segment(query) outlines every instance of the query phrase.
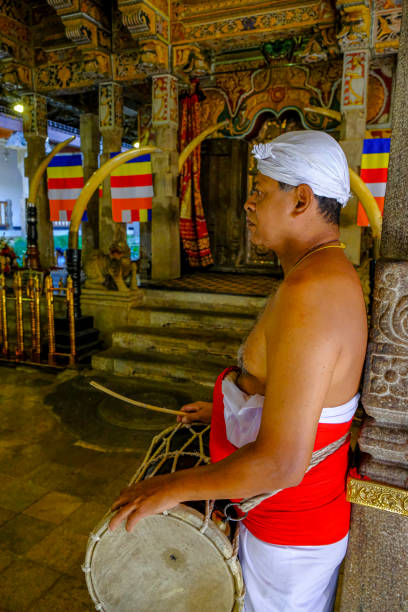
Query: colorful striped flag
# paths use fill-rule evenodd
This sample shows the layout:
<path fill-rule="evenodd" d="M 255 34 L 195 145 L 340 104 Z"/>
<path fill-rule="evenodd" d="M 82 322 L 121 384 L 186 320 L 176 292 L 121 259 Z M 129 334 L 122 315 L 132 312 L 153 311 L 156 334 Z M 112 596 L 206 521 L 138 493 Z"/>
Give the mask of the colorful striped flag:
<path fill-rule="evenodd" d="M 136 221 L 145 222 L 151 220 L 152 216 L 152 206 L 153 190 L 151 160 L 150 153 L 124 163 L 111 173 L 111 181 L 112 217 L 114 222 L 123 222 L 130 223 Z M 118 153 L 111 153 L 112 158 Z"/>
<path fill-rule="evenodd" d="M 369 138 L 364 140 L 360 176 L 367 186 L 376 200 L 381 211 L 383 212 L 388 170 L 390 146 L 390 138 Z M 367 216 L 361 204 L 359 202 L 357 221 L 358 226 L 368 226 L 369 224 Z"/>
<path fill-rule="evenodd" d="M 68 153 L 57 155 L 53 158 L 47 168 L 48 186 L 48 195 L 50 207 L 50 221 L 57 221 L 70 222 L 72 211 L 75 203 L 83 187 L 84 183 L 82 161 L 82 157 L 81 153 Z M 85 211 L 82 221 L 87 220 Z"/>

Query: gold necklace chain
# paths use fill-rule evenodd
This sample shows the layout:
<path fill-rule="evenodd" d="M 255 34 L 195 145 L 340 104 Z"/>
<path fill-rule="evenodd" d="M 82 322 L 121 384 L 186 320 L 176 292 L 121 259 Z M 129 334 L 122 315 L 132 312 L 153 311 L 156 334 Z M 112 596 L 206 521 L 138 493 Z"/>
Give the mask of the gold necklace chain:
<path fill-rule="evenodd" d="M 344 243 L 341 243 L 337 244 L 332 244 L 328 245 L 328 244 L 313 249 L 300 258 L 289 271 L 285 278 L 287 279 L 289 275 L 290 274 L 307 258 L 313 254 L 320 251 L 327 249 L 334 248 L 338 248 L 345 249 L 346 245 Z"/>

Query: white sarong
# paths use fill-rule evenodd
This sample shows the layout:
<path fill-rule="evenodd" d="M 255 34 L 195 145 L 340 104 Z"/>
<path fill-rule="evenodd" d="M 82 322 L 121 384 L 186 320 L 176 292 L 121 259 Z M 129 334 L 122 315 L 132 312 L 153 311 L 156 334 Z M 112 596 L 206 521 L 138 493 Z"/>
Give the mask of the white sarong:
<path fill-rule="evenodd" d="M 240 544 L 239 557 L 242 568 L 246 590 L 244 612 L 331 612 L 334 606 L 339 568 L 347 550 L 348 536 L 333 544 L 321 546 L 284 546 L 265 543 L 254 536 L 241 523 L 240 528 Z"/>
<path fill-rule="evenodd" d="M 331 612 L 334 605 L 339 568 L 347 550 L 348 534 L 340 541 L 327 545 L 307 546 L 277 545 L 264 542 L 256 537 L 241 523 L 240 528 L 240 544 L 239 557 L 242 568 L 246 590 L 244 612 Z M 260 395 L 248 396 L 235 383 L 237 373 L 233 372 L 223 380 L 222 389 L 224 400 L 224 416 L 228 441 L 239 448 L 256 440 L 261 420 L 264 397 Z M 323 408 L 319 422 L 332 424 L 348 422 L 353 416 L 358 405 L 359 393 L 349 401 L 337 407 Z"/>

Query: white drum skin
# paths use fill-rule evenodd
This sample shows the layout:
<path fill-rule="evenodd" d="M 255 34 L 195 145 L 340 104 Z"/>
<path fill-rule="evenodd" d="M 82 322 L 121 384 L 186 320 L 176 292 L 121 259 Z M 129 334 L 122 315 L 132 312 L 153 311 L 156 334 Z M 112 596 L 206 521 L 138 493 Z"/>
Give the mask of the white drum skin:
<path fill-rule="evenodd" d="M 126 531 L 124 522 L 112 533 L 108 527 L 112 513 L 107 514 L 89 536 L 83 569 L 89 592 L 97 610 L 108 612 L 238 612 L 243 609 L 244 589 L 241 567 L 237 558 L 238 546 L 238 529 L 232 542 L 210 517 L 213 506 L 205 502 L 194 502 L 194 508 L 186 504 L 181 504 L 163 513 L 141 519 L 130 533 Z M 195 465 L 210 461 L 204 452 L 202 436 L 199 429 L 177 425 L 166 430 L 154 438 L 144 461 L 130 482 L 138 482 L 148 473 L 151 478 L 165 461 L 168 472 L 177 470 L 178 461 L 191 455 Z M 166 443 L 167 439 L 175 441 L 176 449 Z"/>

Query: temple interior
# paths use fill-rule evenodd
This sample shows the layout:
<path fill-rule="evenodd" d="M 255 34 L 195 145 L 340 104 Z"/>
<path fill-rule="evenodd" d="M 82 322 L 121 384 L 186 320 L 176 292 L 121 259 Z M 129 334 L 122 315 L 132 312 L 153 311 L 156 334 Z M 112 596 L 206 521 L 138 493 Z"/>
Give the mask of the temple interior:
<path fill-rule="evenodd" d="M 89 534 L 136 471 L 154 435 L 175 423 L 175 416 L 129 405 L 90 386 L 91 380 L 138 402 L 174 410 L 193 400 L 209 401 L 218 372 L 236 363 L 238 349 L 284 276 L 276 253 L 252 244 L 243 207 L 257 172 L 251 148 L 295 129 L 325 131 L 340 143 L 350 168 L 352 196 L 340 215 L 340 239 L 360 278 L 371 328 L 360 406 L 351 431 L 361 476 L 373 482 L 350 478 L 347 495 L 353 503 L 351 540 L 337 591 L 336 612 L 407 610 L 408 462 L 407 378 L 408 340 L 406 323 L 408 239 L 407 176 L 406 70 L 408 63 L 408 25 L 402 0 L 117 0 L 0 0 L 0 611 L 78 611 L 95 609 L 82 568 Z"/>

